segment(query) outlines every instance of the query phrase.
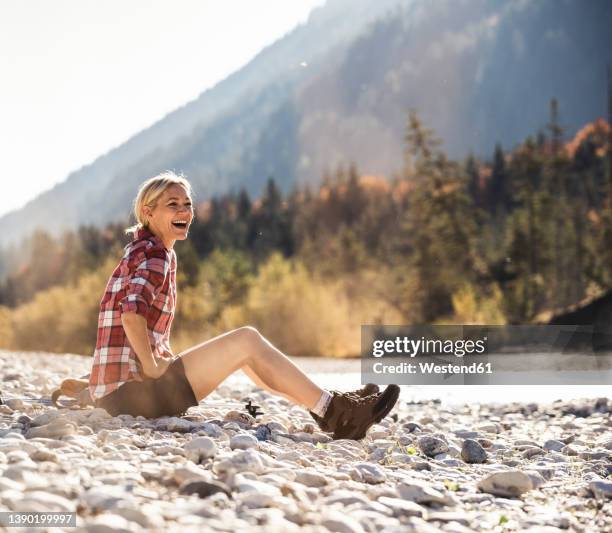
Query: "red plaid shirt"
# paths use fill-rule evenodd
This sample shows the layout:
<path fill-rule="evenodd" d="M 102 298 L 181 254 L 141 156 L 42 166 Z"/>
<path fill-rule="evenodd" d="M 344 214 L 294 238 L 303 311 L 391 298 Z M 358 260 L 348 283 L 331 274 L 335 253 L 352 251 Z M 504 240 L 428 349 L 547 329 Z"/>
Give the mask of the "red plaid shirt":
<path fill-rule="evenodd" d="M 174 249 L 166 249 L 161 239 L 145 228 L 140 228 L 136 233 L 132 242 L 125 246 L 123 257 L 109 279 L 99 308 L 97 339 L 89 382 L 89 390 L 94 400 L 102 398 L 126 382 L 134 380 L 143 381 L 144 377 L 140 360 L 130 344 L 120 319 L 123 312 L 134 312 L 146 318 L 149 341 L 154 355 L 163 354 L 164 350 L 170 350 L 169 337 L 176 304 L 176 254 Z"/>

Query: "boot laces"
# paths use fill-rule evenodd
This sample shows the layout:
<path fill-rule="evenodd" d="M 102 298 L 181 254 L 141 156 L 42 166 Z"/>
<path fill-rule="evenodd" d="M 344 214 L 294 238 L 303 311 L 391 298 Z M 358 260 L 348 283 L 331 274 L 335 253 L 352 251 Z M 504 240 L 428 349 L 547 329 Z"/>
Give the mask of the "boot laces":
<path fill-rule="evenodd" d="M 374 403 L 376 403 L 380 398 L 383 393 L 380 392 L 363 397 L 358 396 L 353 393 L 341 393 L 344 398 L 349 400 L 349 405 L 352 407 L 360 407 Z"/>

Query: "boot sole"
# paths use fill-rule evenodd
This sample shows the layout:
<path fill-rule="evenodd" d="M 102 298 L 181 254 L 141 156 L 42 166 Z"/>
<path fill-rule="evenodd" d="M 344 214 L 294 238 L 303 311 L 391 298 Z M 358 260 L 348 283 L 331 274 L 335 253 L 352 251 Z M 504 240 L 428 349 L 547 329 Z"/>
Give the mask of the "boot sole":
<path fill-rule="evenodd" d="M 400 391 L 400 387 L 397 385 L 389 385 L 385 390 L 385 394 L 390 388 L 391 390 L 388 399 L 382 411 L 378 415 L 375 420 L 375 423 L 379 423 L 381 421 L 386 417 L 396 404 L 399 397 Z"/>
<path fill-rule="evenodd" d="M 371 418 L 358 426 L 350 429 L 345 434 L 346 424 L 334 432 L 333 439 L 343 439 L 360 440 L 364 438 L 369 428 L 373 425 L 381 421 L 394 407 L 399 397 L 400 389 L 398 385 L 389 385 L 385 390 L 375 407 Z"/>

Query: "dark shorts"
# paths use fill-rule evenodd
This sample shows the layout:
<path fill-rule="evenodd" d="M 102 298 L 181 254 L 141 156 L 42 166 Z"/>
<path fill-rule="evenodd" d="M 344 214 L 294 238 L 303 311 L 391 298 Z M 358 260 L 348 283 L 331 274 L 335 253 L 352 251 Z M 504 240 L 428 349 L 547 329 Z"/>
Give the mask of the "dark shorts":
<path fill-rule="evenodd" d="M 133 416 L 143 416 L 147 418 L 155 418 L 163 416 L 175 416 L 183 414 L 189 407 L 199 405 L 189 382 L 186 378 L 182 359 L 178 356 L 170 365 L 163 375 L 158 379 L 146 378 L 142 381 L 130 381 L 123 384 L 118 388 L 95 402 L 96 407 L 101 407 L 114 417 L 120 414 L 129 414 Z"/>

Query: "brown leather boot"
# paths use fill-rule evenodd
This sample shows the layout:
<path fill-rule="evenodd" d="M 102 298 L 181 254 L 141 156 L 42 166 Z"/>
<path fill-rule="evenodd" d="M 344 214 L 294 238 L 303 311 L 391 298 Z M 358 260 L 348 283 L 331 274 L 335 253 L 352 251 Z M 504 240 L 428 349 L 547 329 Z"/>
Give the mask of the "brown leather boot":
<path fill-rule="evenodd" d="M 379 389 L 378 385 L 372 383 L 368 383 L 363 387 L 354 391 L 350 391 L 346 394 L 348 394 L 359 397 L 364 397 L 369 395 L 378 393 Z"/>
<path fill-rule="evenodd" d="M 357 397 L 349 393 L 343 393 L 336 391 L 331 391 L 332 399 L 319 425 L 323 431 L 333 432 L 333 439 L 346 439 L 359 440 L 365 437 L 367 430 L 373 425 L 381 421 L 391 410 L 395 405 L 399 397 L 400 388 L 396 385 L 389 385 L 384 391 L 368 395 L 364 397 Z"/>
<path fill-rule="evenodd" d="M 342 393 L 338 391 L 329 391 L 332 393 L 344 394 L 357 397 L 364 397 L 369 395 L 378 393 L 379 389 L 378 385 L 372 383 L 368 383 L 363 387 L 354 391 L 350 391 L 345 393 Z M 310 414 L 317 423 L 322 430 L 323 431 L 332 431 L 324 421 L 323 418 L 311 411 L 309 411 Z"/>

